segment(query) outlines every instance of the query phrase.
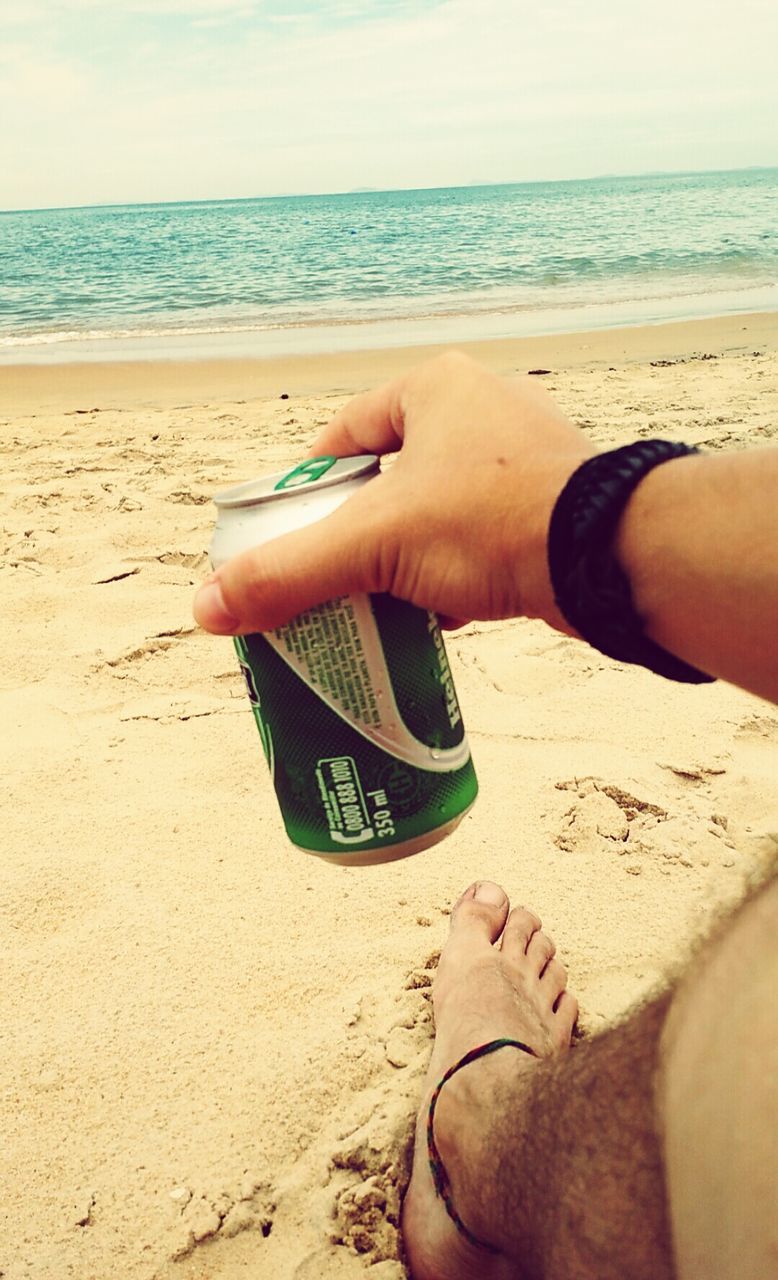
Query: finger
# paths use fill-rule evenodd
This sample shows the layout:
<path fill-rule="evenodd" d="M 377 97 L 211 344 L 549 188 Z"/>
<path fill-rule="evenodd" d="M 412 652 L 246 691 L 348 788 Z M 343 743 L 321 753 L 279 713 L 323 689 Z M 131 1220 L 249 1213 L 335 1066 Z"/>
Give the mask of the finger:
<path fill-rule="evenodd" d="M 207 630 L 219 634 L 244 634 L 275 629 L 297 614 L 328 599 L 353 592 L 387 591 L 391 578 L 391 527 L 375 518 L 374 509 L 359 500 L 359 494 L 323 520 L 238 555 L 220 567 L 200 588 L 193 606 L 195 620 Z"/>
<path fill-rule="evenodd" d="M 463 619 L 447 615 L 438 615 L 438 621 L 441 629 L 449 631 L 459 629 L 469 624 L 470 619 Z"/>
<path fill-rule="evenodd" d="M 342 408 L 319 434 L 311 447 L 311 456 L 321 455 L 352 456 L 364 453 L 382 454 L 398 450 L 403 442 L 404 428 L 402 404 L 402 381 L 398 379 L 354 398 Z"/>

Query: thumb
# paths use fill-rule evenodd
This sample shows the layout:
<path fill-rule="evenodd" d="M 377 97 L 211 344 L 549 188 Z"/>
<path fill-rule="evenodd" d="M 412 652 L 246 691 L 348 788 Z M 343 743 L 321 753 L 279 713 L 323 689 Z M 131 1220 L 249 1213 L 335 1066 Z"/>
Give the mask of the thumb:
<path fill-rule="evenodd" d="M 206 630 L 219 634 L 243 634 L 274 629 L 302 611 L 331 598 L 352 592 L 375 592 L 389 589 L 383 575 L 390 576 L 386 531 L 364 507 L 361 516 L 352 508 L 353 498 L 329 516 L 309 526 L 242 553 L 222 565 L 200 588 L 193 604 L 194 619 Z"/>

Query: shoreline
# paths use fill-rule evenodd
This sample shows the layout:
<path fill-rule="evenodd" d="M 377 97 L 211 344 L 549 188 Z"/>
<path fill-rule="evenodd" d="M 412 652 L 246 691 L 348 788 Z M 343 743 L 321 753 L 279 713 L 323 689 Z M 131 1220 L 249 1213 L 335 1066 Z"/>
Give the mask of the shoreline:
<path fill-rule="evenodd" d="M 645 297 L 639 300 L 616 297 L 544 307 L 514 305 L 479 306 L 467 310 L 390 313 L 384 315 L 300 321 L 267 325 L 247 323 L 224 328 L 117 331 L 40 335 L 26 340 L 0 337 L 0 365 L 52 365 L 241 359 L 311 358 L 397 348 L 458 345 L 464 342 L 526 340 L 613 329 L 651 327 L 745 315 L 778 313 L 775 283 L 759 287 L 719 288 L 700 295 Z"/>
<path fill-rule="evenodd" d="M 747 353 L 757 348 L 778 350 L 778 311 L 735 315 L 519 338 L 475 339 L 454 344 L 423 344 L 318 354 L 183 360 L 148 360 L 51 364 L 24 363 L 0 365 L 0 396 L 6 416 L 32 414 L 47 410 L 130 409 L 150 405 L 168 407 L 213 400 L 237 402 L 283 395 L 351 394 L 403 373 L 416 364 L 456 345 L 499 374 L 525 373 L 538 367 L 554 372 L 579 368 L 662 360 L 676 361 L 694 356 Z"/>

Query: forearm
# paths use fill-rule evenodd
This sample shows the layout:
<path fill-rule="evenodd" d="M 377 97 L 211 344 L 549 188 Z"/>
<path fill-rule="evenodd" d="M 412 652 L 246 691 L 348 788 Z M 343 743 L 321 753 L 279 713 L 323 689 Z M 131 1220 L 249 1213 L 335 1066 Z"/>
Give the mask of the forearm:
<path fill-rule="evenodd" d="M 615 552 L 630 581 L 634 603 L 649 636 L 671 652 L 712 675 L 718 676 L 778 702 L 778 450 L 754 450 L 746 453 L 692 456 L 668 462 L 654 469 L 636 488 L 619 526 Z"/>

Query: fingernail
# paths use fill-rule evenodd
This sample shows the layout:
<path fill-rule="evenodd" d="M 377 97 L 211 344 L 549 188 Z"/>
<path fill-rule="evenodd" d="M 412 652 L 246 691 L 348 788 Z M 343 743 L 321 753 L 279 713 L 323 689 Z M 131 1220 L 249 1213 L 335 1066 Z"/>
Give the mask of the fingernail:
<path fill-rule="evenodd" d="M 208 631 L 218 634 L 230 634 L 237 630 L 240 622 L 230 614 L 225 604 L 220 583 L 217 576 L 203 583 L 196 595 L 193 606 L 194 616 L 199 625 Z"/>
<path fill-rule="evenodd" d="M 474 895 L 474 900 L 485 905 L 496 907 L 502 906 L 505 900 L 505 894 L 502 888 L 492 882 L 478 882 Z"/>

